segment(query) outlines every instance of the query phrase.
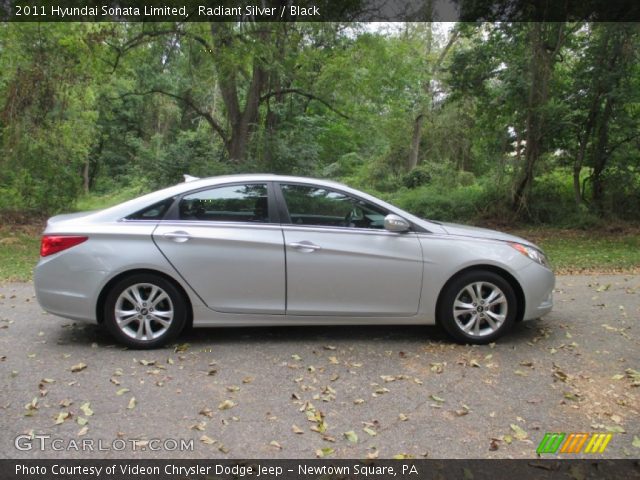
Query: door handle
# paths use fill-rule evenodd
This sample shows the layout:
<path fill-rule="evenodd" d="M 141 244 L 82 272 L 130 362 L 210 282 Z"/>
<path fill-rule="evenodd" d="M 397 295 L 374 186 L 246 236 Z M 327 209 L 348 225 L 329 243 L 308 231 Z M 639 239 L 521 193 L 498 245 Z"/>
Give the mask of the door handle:
<path fill-rule="evenodd" d="M 191 236 L 188 232 L 182 231 L 173 231 L 175 232 L 170 232 L 163 234 L 163 237 L 169 239 L 173 240 L 174 242 L 181 243 L 188 241 L 191 237 Z"/>
<path fill-rule="evenodd" d="M 289 243 L 288 246 L 292 248 L 294 248 L 301 251 L 305 251 L 306 250 L 312 252 L 318 250 L 322 249 L 321 248 L 320 246 L 308 241 L 303 241 L 301 242 L 297 242 Z"/>

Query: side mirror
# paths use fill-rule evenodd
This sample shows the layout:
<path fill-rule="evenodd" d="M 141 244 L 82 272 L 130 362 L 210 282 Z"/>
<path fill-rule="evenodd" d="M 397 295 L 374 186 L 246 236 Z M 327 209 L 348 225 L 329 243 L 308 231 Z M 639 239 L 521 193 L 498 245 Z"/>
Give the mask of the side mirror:
<path fill-rule="evenodd" d="M 401 217 L 397 215 L 393 214 L 388 214 L 384 219 L 384 226 L 386 230 L 393 232 L 407 232 L 410 228 L 410 223 Z"/>

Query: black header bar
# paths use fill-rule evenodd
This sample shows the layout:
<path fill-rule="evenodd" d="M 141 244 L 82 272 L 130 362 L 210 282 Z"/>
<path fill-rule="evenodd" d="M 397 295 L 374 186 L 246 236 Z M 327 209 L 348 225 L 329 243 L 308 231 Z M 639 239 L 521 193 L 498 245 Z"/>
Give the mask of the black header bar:
<path fill-rule="evenodd" d="M 566 21 L 635 22 L 640 21 L 640 3 L 636 0 L 418 0 L 137 0 L 0 0 L 0 21 L 20 22 L 25 21 L 58 22 L 71 21 L 220 22 L 277 22 L 281 21 L 346 22 L 393 22 L 408 21 L 415 22 L 438 21 L 513 21 L 522 22 L 545 21 Z"/>

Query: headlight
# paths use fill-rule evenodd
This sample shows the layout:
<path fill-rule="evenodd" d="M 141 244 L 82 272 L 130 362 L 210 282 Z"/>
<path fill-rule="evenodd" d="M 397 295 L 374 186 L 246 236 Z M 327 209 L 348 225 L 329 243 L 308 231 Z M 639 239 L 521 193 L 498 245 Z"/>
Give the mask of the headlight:
<path fill-rule="evenodd" d="M 526 256 L 532 260 L 545 267 L 551 269 L 550 264 L 547 258 L 543 252 L 535 248 L 521 244 L 517 243 L 510 243 L 510 245 L 521 253 Z"/>

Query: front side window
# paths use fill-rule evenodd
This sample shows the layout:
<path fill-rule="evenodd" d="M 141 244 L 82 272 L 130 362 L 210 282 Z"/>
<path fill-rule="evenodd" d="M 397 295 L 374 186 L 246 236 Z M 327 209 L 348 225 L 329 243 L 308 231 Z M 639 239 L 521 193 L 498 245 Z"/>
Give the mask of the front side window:
<path fill-rule="evenodd" d="M 218 187 L 189 194 L 183 197 L 179 206 L 179 216 L 181 220 L 217 221 L 224 222 L 252 222 L 265 223 L 269 222 L 267 184 L 244 184 Z"/>
<path fill-rule="evenodd" d="M 370 203 L 340 192 L 318 187 L 299 185 L 281 185 L 281 189 L 286 202 L 290 218 L 292 224 L 304 225 L 360 228 L 383 229 L 386 212 L 382 209 Z"/>

